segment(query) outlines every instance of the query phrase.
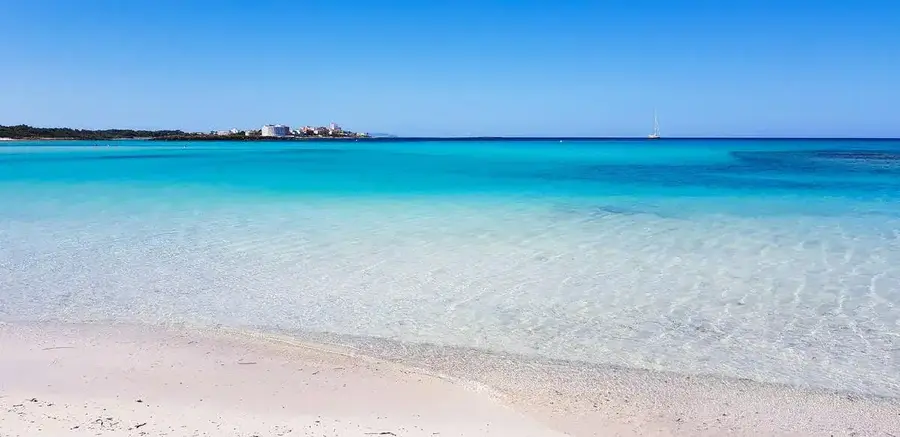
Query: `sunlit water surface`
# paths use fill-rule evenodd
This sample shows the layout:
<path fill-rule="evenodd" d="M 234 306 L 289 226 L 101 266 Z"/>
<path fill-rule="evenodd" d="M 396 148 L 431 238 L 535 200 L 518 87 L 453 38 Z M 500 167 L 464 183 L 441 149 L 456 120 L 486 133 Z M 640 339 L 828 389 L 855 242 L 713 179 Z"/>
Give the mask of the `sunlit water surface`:
<path fill-rule="evenodd" d="M 321 332 L 468 347 L 601 364 L 733 377 L 900 397 L 900 141 L 584 141 L 236 143 L 14 142 L 0 146 L 0 321 L 106 321 L 219 325 L 285 332 Z"/>

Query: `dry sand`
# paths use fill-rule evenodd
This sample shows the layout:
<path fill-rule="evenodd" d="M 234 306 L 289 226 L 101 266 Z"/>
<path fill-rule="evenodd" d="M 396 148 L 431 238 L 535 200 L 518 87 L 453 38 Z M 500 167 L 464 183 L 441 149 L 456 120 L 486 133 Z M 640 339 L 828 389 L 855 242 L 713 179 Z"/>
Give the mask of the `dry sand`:
<path fill-rule="evenodd" d="M 740 381 L 619 369 L 585 367 L 549 362 L 521 362 L 513 357 L 419 346 L 419 370 L 372 357 L 365 351 L 288 341 L 277 337 L 255 337 L 220 331 L 204 332 L 129 326 L 85 325 L 0 325 L 0 436 L 116 435 L 131 436 L 571 436 L 642 435 L 668 436 L 769 435 L 831 435 L 900 437 L 900 403 L 895 399 L 871 398 Z M 470 375 L 465 380 L 436 375 Z"/>
<path fill-rule="evenodd" d="M 165 333 L 143 328 L 79 326 L 65 327 L 0 326 L 0 436 L 116 435 L 134 436 L 563 436 L 493 401 L 489 395 L 441 379 L 381 363 L 317 350 L 193 334 Z"/>

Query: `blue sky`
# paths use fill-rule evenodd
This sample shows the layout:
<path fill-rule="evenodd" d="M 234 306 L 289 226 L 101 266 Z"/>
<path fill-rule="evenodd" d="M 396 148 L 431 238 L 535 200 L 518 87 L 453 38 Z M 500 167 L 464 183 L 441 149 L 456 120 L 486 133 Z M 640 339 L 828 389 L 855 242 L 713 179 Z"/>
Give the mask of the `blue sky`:
<path fill-rule="evenodd" d="M 392 0 L 200 1 L 152 0 L 5 0 L 0 19 L 0 124 L 24 123 L 41 126 L 213 129 L 256 127 L 267 122 L 293 125 L 338 123 L 355 130 L 414 135 L 555 135 L 642 136 L 651 130 L 653 109 L 657 107 L 664 136 L 900 136 L 900 1 L 713 0 L 701 1 L 583 0 Z"/>

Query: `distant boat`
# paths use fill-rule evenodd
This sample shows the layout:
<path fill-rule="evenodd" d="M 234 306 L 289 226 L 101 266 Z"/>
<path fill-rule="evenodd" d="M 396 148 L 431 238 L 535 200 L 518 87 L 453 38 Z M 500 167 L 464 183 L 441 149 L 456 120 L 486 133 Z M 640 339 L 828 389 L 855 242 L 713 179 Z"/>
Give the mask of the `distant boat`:
<path fill-rule="evenodd" d="M 659 126 L 657 115 L 656 111 L 654 109 L 654 129 L 652 134 L 648 135 L 648 139 L 660 139 Z"/>

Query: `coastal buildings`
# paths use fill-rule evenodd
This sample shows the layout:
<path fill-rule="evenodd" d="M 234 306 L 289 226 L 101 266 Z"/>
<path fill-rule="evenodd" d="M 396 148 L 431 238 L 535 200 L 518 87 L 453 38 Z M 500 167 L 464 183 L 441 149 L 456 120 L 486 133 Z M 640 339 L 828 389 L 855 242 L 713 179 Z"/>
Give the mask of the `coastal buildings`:
<path fill-rule="evenodd" d="M 336 131 L 331 130 L 327 127 L 319 127 L 305 126 L 299 130 L 303 135 L 308 136 L 324 136 Z"/>
<path fill-rule="evenodd" d="M 308 137 L 331 138 L 364 138 L 369 135 L 347 131 L 342 128 L 336 123 L 331 123 L 327 126 L 313 126 L 307 125 L 296 129 L 292 129 L 288 126 L 279 124 L 268 124 L 263 126 L 262 129 L 254 131 L 242 131 L 247 137 L 256 136 L 273 138 L 301 138 Z M 211 133 L 215 135 L 216 131 Z"/>
<path fill-rule="evenodd" d="M 261 130 L 261 136 L 268 137 L 282 137 L 287 136 L 291 134 L 289 126 L 279 125 L 264 125 Z"/>

